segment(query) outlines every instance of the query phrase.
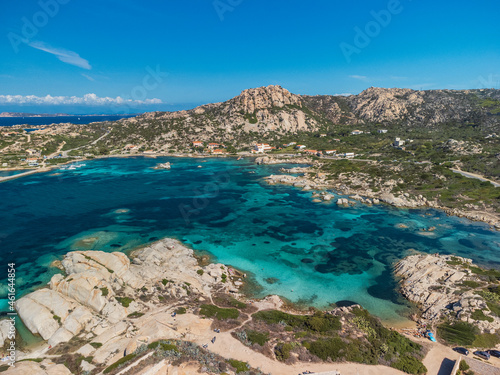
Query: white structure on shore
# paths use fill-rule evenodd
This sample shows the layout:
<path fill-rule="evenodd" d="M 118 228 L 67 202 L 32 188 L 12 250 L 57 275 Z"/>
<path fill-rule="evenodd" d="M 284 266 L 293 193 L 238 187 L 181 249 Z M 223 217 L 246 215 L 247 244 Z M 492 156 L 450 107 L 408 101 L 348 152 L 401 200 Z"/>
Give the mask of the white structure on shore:
<path fill-rule="evenodd" d="M 398 136 L 396 139 L 395 137 L 395 141 L 393 145 L 396 147 L 403 147 L 405 143 L 405 141 L 400 139 Z"/>
<path fill-rule="evenodd" d="M 254 147 L 253 152 L 256 153 L 264 153 L 273 149 L 273 147 L 272 147 L 268 144 L 260 143 L 262 144 L 256 144 Z"/>
<path fill-rule="evenodd" d="M 383 134 L 387 133 L 388 130 L 386 129 L 379 129 L 378 132 L 379 134 Z"/>

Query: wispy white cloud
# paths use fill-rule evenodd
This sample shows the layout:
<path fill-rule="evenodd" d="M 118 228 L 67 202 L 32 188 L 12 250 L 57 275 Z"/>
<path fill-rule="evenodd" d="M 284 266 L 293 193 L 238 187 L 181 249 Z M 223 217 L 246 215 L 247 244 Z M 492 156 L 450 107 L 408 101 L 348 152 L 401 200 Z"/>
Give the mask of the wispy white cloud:
<path fill-rule="evenodd" d="M 350 96 L 353 94 L 349 93 L 338 93 L 334 94 L 334 96 Z"/>
<path fill-rule="evenodd" d="M 51 54 L 56 56 L 59 60 L 65 63 L 89 70 L 91 69 L 91 66 L 87 60 L 83 58 L 77 53 L 66 49 L 53 47 L 43 42 L 39 41 L 34 41 L 28 44 L 34 48 Z"/>
<path fill-rule="evenodd" d="M 90 81 L 92 81 L 92 82 L 96 80 L 92 77 L 84 73 L 81 73 L 81 75 Z"/>
<path fill-rule="evenodd" d="M 367 76 L 357 75 L 349 75 L 349 78 L 365 81 L 369 80 Z"/>
<path fill-rule="evenodd" d="M 25 96 L 21 95 L 0 95 L 0 104 L 12 104 L 14 105 L 19 104 L 42 105 L 84 105 L 95 106 L 118 105 L 126 105 L 130 104 L 137 105 L 162 104 L 162 100 L 155 98 L 151 99 L 139 100 L 126 99 L 119 96 L 115 98 L 109 97 L 99 97 L 95 94 L 91 93 L 83 96 L 84 97 L 70 96 L 55 96 L 47 95 L 42 97 L 33 95 L 29 95 Z"/>

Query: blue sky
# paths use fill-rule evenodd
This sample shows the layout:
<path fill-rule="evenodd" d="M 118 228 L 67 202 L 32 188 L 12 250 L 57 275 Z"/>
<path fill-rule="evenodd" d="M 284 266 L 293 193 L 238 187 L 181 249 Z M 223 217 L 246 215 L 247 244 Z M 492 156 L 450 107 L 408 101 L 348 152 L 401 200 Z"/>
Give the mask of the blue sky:
<path fill-rule="evenodd" d="M 355 94 L 371 86 L 423 89 L 459 89 L 493 87 L 500 88 L 500 21 L 500 3 L 495 0 L 439 2 L 424 0 L 345 1 L 319 0 L 315 1 L 209 0 L 174 1 L 170 0 L 133 1 L 129 0 L 2 0 L 0 7 L 0 111 L 92 113 L 112 113 L 189 108 L 199 104 L 226 100 L 251 87 L 278 84 L 297 94 Z"/>

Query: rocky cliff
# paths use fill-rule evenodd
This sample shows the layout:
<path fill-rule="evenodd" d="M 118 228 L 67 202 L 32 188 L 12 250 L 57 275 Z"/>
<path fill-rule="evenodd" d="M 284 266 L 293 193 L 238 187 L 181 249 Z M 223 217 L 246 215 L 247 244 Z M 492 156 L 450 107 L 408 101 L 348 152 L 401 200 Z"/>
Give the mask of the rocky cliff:
<path fill-rule="evenodd" d="M 80 251 L 67 253 L 61 265 L 67 275 L 57 274 L 52 277 L 48 288 L 38 290 L 23 297 L 17 301 L 16 308 L 22 321 L 32 333 L 38 334 L 52 346 L 71 340 L 75 335 L 92 333 L 97 334 L 104 332 L 108 326 L 124 321 L 130 314 L 147 312 L 151 307 L 147 301 L 151 298 L 159 299 L 155 291 L 161 291 L 163 297 L 178 299 L 186 297 L 192 293 L 203 296 L 210 296 L 211 289 L 218 286 L 226 290 L 237 290 L 229 279 L 222 284 L 222 274 L 230 274 L 225 266 L 218 264 L 211 264 L 203 268 L 199 267 L 192 250 L 183 246 L 176 241 L 167 239 L 140 250 L 132 254 L 132 262 L 123 252 L 107 253 L 99 251 Z M 125 328 L 131 330 L 133 325 L 130 321 Z M 141 298 L 145 294 L 149 298 Z"/>

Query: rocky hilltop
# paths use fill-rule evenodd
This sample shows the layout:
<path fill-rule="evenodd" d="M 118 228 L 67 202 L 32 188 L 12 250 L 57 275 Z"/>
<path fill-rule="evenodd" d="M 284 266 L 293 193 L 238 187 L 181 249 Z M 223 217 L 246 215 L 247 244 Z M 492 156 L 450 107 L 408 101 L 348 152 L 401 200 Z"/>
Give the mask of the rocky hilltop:
<path fill-rule="evenodd" d="M 184 144 L 194 141 L 204 141 L 235 142 L 241 145 L 249 144 L 260 137 L 279 136 L 309 132 L 327 131 L 330 127 L 341 124 L 348 125 L 378 124 L 387 127 L 399 126 L 417 128 L 438 126 L 442 124 L 473 124 L 482 129 L 500 129 L 500 119 L 498 113 L 500 95 L 499 90 L 465 90 L 461 91 L 443 90 L 420 91 L 395 88 L 389 89 L 371 87 L 358 95 L 344 96 L 330 96 L 326 95 L 310 96 L 293 94 L 280 86 L 269 86 L 245 90 L 239 95 L 225 102 L 203 105 L 194 109 L 175 112 L 150 112 L 134 118 L 119 120 L 113 128 L 113 133 L 101 144 L 111 146 L 121 143 L 148 143 L 149 147 L 159 150 L 173 148 L 181 139 Z"/>
<path fill-rule="evenodd" d="M 483 332 L 494 333 L 500 329 L 500 320 L 499 311 L 497 307 L 500 300 L 497 277 L 500 276 L 500 271 L 487 271 L 473 265 L 472 260 L 456 256 L 419 254 L 409 256 L 396 264 L 394 273 L 401 278 L 400 283 L 402 295 L 410 301 L 418 305 L 422 313 L 421 321 L 430 325 L 435 325 L 443 321 L 462 321 L 471 323 L 477 327 Z"/>

